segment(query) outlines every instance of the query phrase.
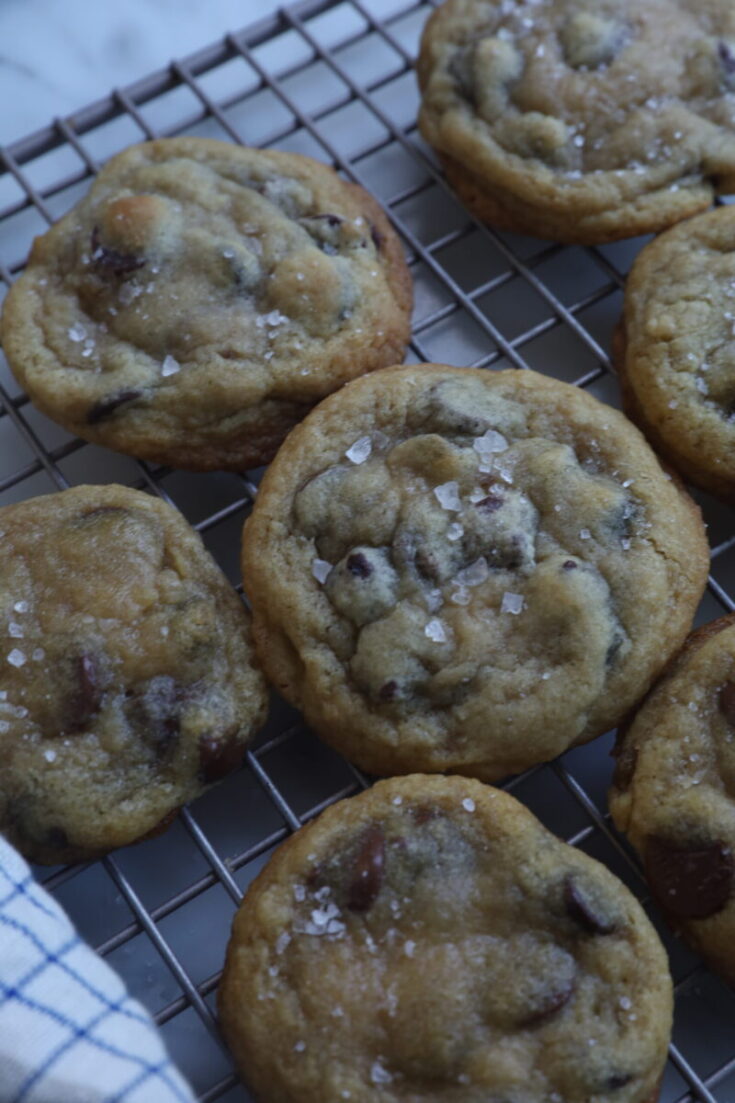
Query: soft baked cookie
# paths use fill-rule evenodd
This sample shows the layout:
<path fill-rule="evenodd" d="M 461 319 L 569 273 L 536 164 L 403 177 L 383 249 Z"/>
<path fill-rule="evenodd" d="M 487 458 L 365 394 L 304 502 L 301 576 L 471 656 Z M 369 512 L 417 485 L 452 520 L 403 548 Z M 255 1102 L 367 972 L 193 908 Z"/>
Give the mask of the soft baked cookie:
<path fill-rule="evenodd" d="M 626 833 L 641 856 L 652 893 L 673 927 L 681 932 L 701 955 L 730 982 L 735 985 L 735 615 L 728 615 L 695 632 L 619 738 L 614 783 L 610 793 L 610 809 L 617 827 Z"/>
<path fill-rule="evenodd" d="M 75 488 L 0 509 L 0 631 L 5 637 L 0 659 L 0 830 L 32 860 L 51 863 L 89 858 L 141 838 L 172 817 L 176 810 L 242 761 L 246 743 L 265 715 L 264 680 L 253 666 L 248 622 L 242 604 L 191 528 L 174 508 L 142 492 L 114 486 Z"/>
<path fill-rule="evenodd" d="M 710 206 L 714 194 L 735 188 L 735 9 L 729 0 L 598 0 L 591 6 L 587 0 L 447 0 L 432 16 L 424 30 L 417 72 L 423 95 L 420 124 L 424 137 L 439 153 L 450 183 L 479 218 L 500 227 L 567 242 L 604 242 L 661 229 Z"/>
<path fill-rule="evenodd" d="M 628 890 L 605 867 L 551 835 L 515 798 L 469 779 L 416 776 L 381 782 L 366 793 L 334 805 L 281 846 L 249 890 L 236 916 L 218 997 L 224 1031 L 239 1068 L 259 1099 L 271 1103 L 358 1103 L 441 1100 L 453 1103 L 637 1103 L 656 1099 L 671 1024 L 672 994 L 665 953 L 644 912 Z"/>
<path fill-rule="evenodd" d="M 141 458 L 189 469 L 240 469 L 268 461 L 288 431 L 316 401 L 356 375 L 401 361 L 410 332 L 411 282 L 398 240 L 378 205 L 363 189 L 343 181 L 327 166 L 301 155 L 256 150 L 199 138 L 174 138 L 134 146 L 112 159 L 102 170 L 86 198 L 34 245 L 27 269 L 8 294 L 3 313 L 2 342 L 13 372 L 38 407 L 77 436 Z"/>
<path fill-rule="evenodd" d="M 723 207 L 681 224 L 653 240 L 637 257 L 627 281 L 623 317 L 614 339 L 614 355 L 621 382 L 626 410 L 654 445 L 689 481 L 726 499 L 735 499 L 735 251 L 735 208 Z"/>
<path fill-rule="evenodd" d="M 528 371 L 486 371 L 423 365 L 386 370 L 353 382 L 322 403 L 288 438 L 266 475 L 244 536 L 243 571 L 254 614 L 254 638 L 268 676 L 322 736 L 370 773 L 455 770 L 490 780 L 544 761 L 616 724 L 640 697 L 688 631 L 707 576 L 708 550 L 698 509 L 665 473 L 641 435 L 623 416 L 576 388 Z"/>

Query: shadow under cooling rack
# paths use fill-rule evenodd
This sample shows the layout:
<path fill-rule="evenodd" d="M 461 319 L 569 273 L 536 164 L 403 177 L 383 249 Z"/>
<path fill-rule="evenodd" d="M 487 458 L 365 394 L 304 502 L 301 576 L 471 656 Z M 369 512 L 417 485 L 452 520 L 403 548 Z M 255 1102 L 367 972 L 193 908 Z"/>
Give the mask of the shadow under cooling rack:
<path fill-rule="evenodd" d="M 418 95 L 412 67 L 421 31 L 433 4 L 400 0 L 302 3 L 240 31 L 0 150 L 0 295 L 22 268 L 32 241 L 82 196 L 104 160 L 133 142 L 175 134 L 206 136 L 308 154 L 328 163 L 378 196 L 404 241 L 415 284 L 416 302 L 410 360 L 488 367 L 528 367 L 587 388 L 601 400 L 619 404 L 607 352 L 620 309 L 623 280 L 641 240 L 582 250 L 490 230 L 477 223 L 454 198 L 416 129 Z M 363 788 L 366 779 L 306 731 L 297 713 L 276 700 L 264 733 L 241 771 L 193 804 L 165 835 L 89 865 L 39 872 L 88 940 L 102 952 L 158 1020 L 169 1049 L 202 1100 L 248 1101 L 218 1032 L 213 1004 L 231 921 L 241 894 L 280 841 L 326 805 Z M 198 475 L 156 468 L 73 439 L 32 407 L 0 357 L 0 505 L 81 482 L 121 482 L 154 492 L 178 507 L 199 532 L 233 583 L 237 585 L 240 530 L 257 490 L 258 473 Z M 735 1098 L 735 995 L 668 933 L 652 913 L 671 955 L 676 991 L 675 1032 L 661 1096 L 663 1103 L 731 1103 Z M 604 798 L 610 775 L 608 736 L 511 781 L 508 785 L 550 829 L 608 864 L 649 905 L 637 865 L 611 828 Z M 710 528 L 713 574 L 697 621 L 705 622 L 735 608 L 735 544 L 731 512 L 698 495 Z"/>

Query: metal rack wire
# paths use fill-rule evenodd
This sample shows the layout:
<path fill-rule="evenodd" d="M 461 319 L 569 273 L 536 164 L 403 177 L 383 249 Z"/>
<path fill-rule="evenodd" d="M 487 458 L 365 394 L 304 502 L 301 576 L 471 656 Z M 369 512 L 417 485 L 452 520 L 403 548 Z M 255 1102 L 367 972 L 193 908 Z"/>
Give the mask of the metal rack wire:
<path fill-rule="evenodd" d="M 453 197 L 414 126 L 418 99 L 411 67 L 430 0 L 305 0 L 99 101 L 0 151 L 0 287 L 2 294 L 21 268 L 32 238 L 79 199 L 103 160 L 135 140 L 177 133 L 200 134 L 312 154 L 378 195 L 405 243 L 417 291 L 411 358 L 485 367 L 528 366 L 582 386 L 615 406 L 618 398 L 606 350 L 620 307 L 620 289 L 640 241 L 591 249 L 569 248 L 491 231 L 475 221 Z M 213 1004 L 231 918 L 247 884 L 280 841 L 331 802 L 360 790 L 366 779 L 309 735 L 296 712 L 276 701 L 266 728 L 243 770 L 185 810 L 168 834 L 89 865 L 39 872 L 86 937 L 116 967 L 162 1028 L 168 1047 L 202 1100 L 248 1101 L 219 1037 Z M 0 505 L 79 482 L 115 480 L 144 488 L 174 503 L 196 527 L 235 583 L 241 524 L 257 491 L 257 477 L 176 473 L 118 456 L 71 438 L 33 409 L 0 360 Z M 676 986 L 675 1032 L 662 1092 L 662 1103 L 735 1102 L 735 995 L 662 928 L 654 910 L 652 914 L 669 949 Z M 554 831 L 607 863 L 648 904 L 637 865 L 609 825 L 604 795 L 610 777 L 609 736 L 515 779 L 508 786 Z M 712 542 L 712 574 L 698 620 L 703 622 L 735 609 L 735 536 L 731 512 L 700 495 Z"/>

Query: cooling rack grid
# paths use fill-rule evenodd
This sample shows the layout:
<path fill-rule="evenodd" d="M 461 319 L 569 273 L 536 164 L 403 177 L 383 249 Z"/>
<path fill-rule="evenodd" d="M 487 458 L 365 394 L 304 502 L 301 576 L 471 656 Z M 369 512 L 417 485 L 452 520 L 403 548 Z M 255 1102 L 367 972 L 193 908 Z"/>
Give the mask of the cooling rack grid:
<path fill-rule="evenodd" d="M 231 35 L 0 151 L 0 296 L 21 270 L 32 239 L 82 196 L 102 161 L 133 142 L 171 134 L 200 135 L 306 153 L 326 162 L 378 195 L 405 244 L 415 284 L 416 302 L 410 358 L 481 367 L 527 366 L 581 386 L 615 406 L 619 401 L 607 351 L 620 308 L 623 278 L 642 240 L 595 248 L 570 248 L 482 228 L 454 198 L 416 129 L 418 97 L 412 66 L 421 30 L 433 5 L 427 0 L 308 0 Z M 167 834 L 83 866 L 36 871 L 71 915 L 83 936 L 105 956 L 154 1015 L 172 1054 L 202 1100 L 244 1103 L 251 1098 L 237 1079 L 217 1031 L 214 999 L 232 916 L 243 891 L 279 842 L 325 806 L 364 787 L 366 779 L 308 733 L 296 712 L 275 701 L 268 724 L 241 771 L 185 810 Z M 256 493 L 259 473 L 198 475 L 156 468 L 73 439 L 29 405 L 0 356 L 0 505 L 83 482 L 123 482 L 159 495 L 181 509 L 236 585 L 241 527 Z M 662 1103 L 735 1103 L 735 995 L 662 927 L 654 910 L 652 915 L 669 950 L 677 990 L 674 1039 L 662 1089 Z M 638 867 L 611 828 L 604 798 L 611 772 L 610 735 L 514 779 L 507 785 L 550 829 L 606 863 L 648 904 Z M 713 547 L 710 582 L 697 619 L 700 624 L 735 609 L 735 528 L 732 511 L 699 494 Z"/>

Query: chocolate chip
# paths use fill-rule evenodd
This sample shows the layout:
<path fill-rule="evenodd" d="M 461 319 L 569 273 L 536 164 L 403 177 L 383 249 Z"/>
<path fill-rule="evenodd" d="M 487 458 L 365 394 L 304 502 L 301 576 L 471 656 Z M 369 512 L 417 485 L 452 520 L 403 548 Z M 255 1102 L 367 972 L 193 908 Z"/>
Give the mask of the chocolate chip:
<path fill-rule="evenodd" d="M 637 764 L 638 752 L 637 748 L 631 743 L 621 740 L 616 746 L 612 753 L 616 759 L 616 763 L 613 778 L 613 785 L 621 792 L 626 792 L 631 784 Z"/>
<path fill-rule="evenodd" d="M 142 267 L 147 263 L 146 259 L 132 254 L 124 254 L 106 247 L 100 243 L 99 227 L 95 226 L 92 232 L 91 243 L 91 259 L 94 266 L 104 272 L 119 277 L 125 276 Z"/>
<path fill-rule="evenodd" d="M 199 775 L 207 785 L 216 781 L 237 769 L 242 763 L 246 749 L 236 736 L 231 735 L 220 737 L 204 736 L 199 743 Z"/>
<path fill-rule="evenodd" d="M 503 505 L 505 500 L 503 495 L 496 491 L 491 491 L 487 496 L 476 503 L 476 508 L 488 512 L 495 512 Z"/>
<path fill-rule="evenodd" d="M 97 715 L 104 694 L 100 684 L 100 673 L 96 657 L 89 653 L 84 653 L 73 661 L 73 676 L 74 682 L 71 693 L 67 700 L 65 714 L 63 720 L 63 731 L 68 732 L 77 731 L 85 726 L 93 716 Z"/>
<path fill-rule="evenodd" d="M 371 223 L 370 226 L 370 236 L 377 251 L 381 250 L 385 242 L 385 236 L 379 231 L 375 225 Z"/>
<path fill-rule="evenodd" d="M 573 995 L 576 987 L 575 980 L 572 978 L 556 987 L 552 987 L 548 992 L 543 994 L 538 1001 L 537 1005 L 519 1024 L 520 1028 L 534 1027 L 543 1023 L 556 1014 L 569 1002 Z"/>
<path fill-rule="evenodd" d="M 719 709 L 729 725 L 735 727 L 735 682 L 727 681 L 720 690 L 719 699 Z"/>
<path fill-rule="evenodd" d="M 565 878 L 563 884 L 563 893 L 564 905 L 568 916 L 588 933 L 598 935 L 607 935 L 612 933 L 616 927 L 614 921 L 600 913 L 585 894 L 573 875 L 569 874 Z"/>
<path fill-rule="evenodd" d="M 567 560 L 562 564 L 562 568 L 567 571 L 579 568 L 578 567 L 578 563 L 573 560 Z"/>
<path fill-rule="evenodd" d="M 78 523 L 83 524 L 95 521 L 101 517 L 112 514 L 126 513 L 129 511 L 123 507 L 107 506 L 101 506 L 90 510 L 86 510 L 78 516 Z"/>
<path fill-rule="evenodd" d="M 349 572 L 356 577 L 364 579 L 368 578 L 373 574 L 373 569 L 365 556 L 361 553 L 354 553 L 347 558 L 346 565 Z"/>
<path fill-rule="evenodd" d="M 661 835 L 652 835 L 646 839 L 644 857 L 646 873 L 653 892 L 660 905 L 669 913 L 681 919 L 703 919 L 715 914 L 725 907 L 731 895 L 735 868 L 732 852 L 723 842 L 716 841 L 703 845 L 684 846 Z"/>
<path fill-rule="evenodd" d="M 392 701 L 398 696 L 399 690 L 398 683 L 394 680 L 390 680 L 382 685 L 378 691 L 378 698 L 385 701 Z"/>
<path fill-rule="evenodd" d="M 87 424 L 95 424 L 108 418 L 120 407 L 140 397 L 143 393 L 138 390 L 125 390 L 109 396 L 100 400 L 90 409 L 87 415 Z"/>
<path fill-rule="evenodd" d="M 416 825 L 420 826 L 436 818 L 439 814 L 436 808 L 426 805 L 414 806 L 410 811 Z"/>
<path fill-rule="evenodd" d="M 370 909 L 378 896 L 383 882 L 385 858 L 385 840 L 382 830 L 375 825 L 368 828 L 358 849 L 353 865 L 352 879 L 348 888 L 347 907 L 353 912 L 364 912 Z"/>

